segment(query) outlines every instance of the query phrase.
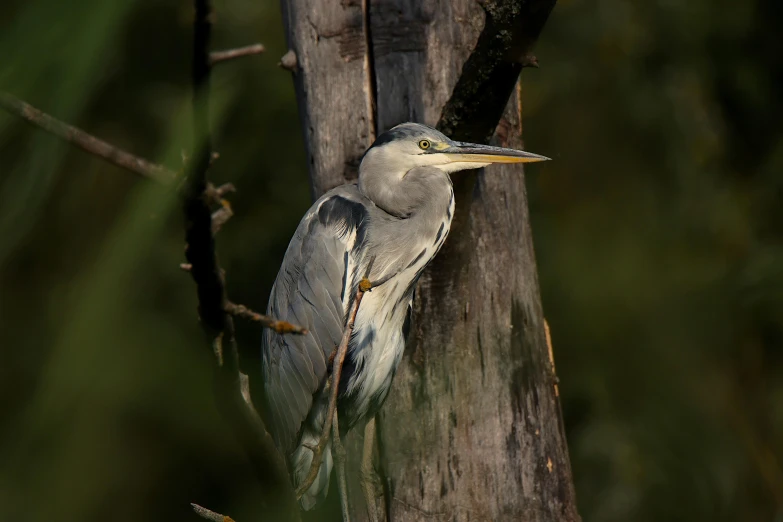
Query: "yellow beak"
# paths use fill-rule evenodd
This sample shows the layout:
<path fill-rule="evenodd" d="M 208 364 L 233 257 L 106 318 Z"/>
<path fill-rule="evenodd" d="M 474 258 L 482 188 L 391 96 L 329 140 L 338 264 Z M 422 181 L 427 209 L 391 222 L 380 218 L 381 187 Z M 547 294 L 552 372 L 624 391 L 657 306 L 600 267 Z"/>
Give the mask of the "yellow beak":
<path fill-rule="evenodd" d="M 456 142 L 454 146 L 440 152 L 444 153 L 449 160 L 453 162 L 463 162 L 487 164 L 492 163 L 526 163 L 546 161 L 550 160 L 550 158 L 532 153 L 518 150 L 477 144 Z"/>

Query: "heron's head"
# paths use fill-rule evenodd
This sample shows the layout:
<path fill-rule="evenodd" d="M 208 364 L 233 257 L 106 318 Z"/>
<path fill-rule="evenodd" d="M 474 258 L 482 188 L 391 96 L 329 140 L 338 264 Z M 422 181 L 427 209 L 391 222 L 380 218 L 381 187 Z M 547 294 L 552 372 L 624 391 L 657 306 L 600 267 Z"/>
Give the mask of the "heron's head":
<path fill-rule="evenodd" d="M 425 125 L 414 123 L 403 123 L 381 134 L 365 154 L 359 168 L 359 187 L 363 194 L 388 213 L 400 217 L 408 216 L 429 203 L 439 200 L 447 206 L 451 200 L 452 186 L 448 174 L 462 170 L 479 168 L 495 163 L 521 163 L 543 161 L 549 158 L 523 151 L 455 141 L 450 139 L 442 133 Z"/>
<path fill-rule="evenodd" d="M 392 128 L 379 136 L 363 157 L 360 169 L 360 177 L 363 170 L 381 169 L 388 175 L 403 177 L 411 170 L 420 167 L 434 167 L 446 173 L 450 173 L 462 170 L 479 168 L 495 163 L 523 163 L 544 161 L 550 158 L 531 153 L 517 150 L 478 144 L 460 142 L 452 140 L 439 131 L 425 125 L 416 123 L 403 123 Z"/>

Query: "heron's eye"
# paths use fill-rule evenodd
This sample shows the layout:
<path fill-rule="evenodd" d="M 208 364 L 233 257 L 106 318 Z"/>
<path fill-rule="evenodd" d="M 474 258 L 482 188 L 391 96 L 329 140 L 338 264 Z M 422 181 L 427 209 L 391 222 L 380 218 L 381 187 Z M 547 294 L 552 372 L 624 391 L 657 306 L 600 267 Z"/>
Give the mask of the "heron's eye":
<path fill-rule="evenodd" d="M 426 150 L 430 148 L 431 144 L 432 143 L 428 140 L 422 140 L 418 142 L 418 146 L 423 150 Z"/>

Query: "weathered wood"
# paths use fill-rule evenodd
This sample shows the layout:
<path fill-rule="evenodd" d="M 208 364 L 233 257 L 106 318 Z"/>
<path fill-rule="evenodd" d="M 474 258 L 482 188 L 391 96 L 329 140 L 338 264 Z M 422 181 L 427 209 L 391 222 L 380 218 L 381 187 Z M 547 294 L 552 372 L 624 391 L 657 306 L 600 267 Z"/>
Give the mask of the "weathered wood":
<path fill-rule="evenodd" d="M 478 2 L 461 0 L 448 2 L 405 0 L 371 0 L 370 19 L 375 80 L 377 87 L 377 126 L 379 133 L 403 121 L 416 121 L 435 125 L 458 79 L 463 65 L 473 49 L 483 26 L 483 14 Z"/>
<path fill-rule="evenodd" d="M 375 136 L 372 103 L 373 99 L 370 69 L 370 57 L 367 51 L 366 0 L 341 1 L 281 0 L 289 49 L 296 54 L 295 84 L 312 183 L 312 194 L 314 199 L 329 189 L 357 178 L 360 158 Z"/>
<path fill-rule="evenodd" d="M 547 350 L 525 196 L 524 176 L 514 167 L 492 167 L 478 177 L 467 224 L 457 239 L 464 253 L 457 263 L 445 251 L 421 280 L 416 301 L 416 317 L 411 342 L 387 402 L 381 412 L 385 457 L 392 486 L 391 520 L 422 520 L 422 513 L 440 516 L 445 520 L 577 520 L 569 463 Z M 512 100 L 499 127 L 499 143 L 507 147 L 521 145 L 516 100 Z"/>
<path fill-rule="evenodd" d="M 545 336 L 523 175 L 519 166 L 505 166 L 456 177 L 457 215 L 444 249 L 423 276 L 418 286 L 412 335 L 391 392 L 379 417 L 380 465 L 388 481 L 387 498 L 379 501 L 393 520 L 578 520 L 567 451 Z M 325 121 L 328 129 L 341 137 L 343 150 L 366 147 L 368 133 L 349 131 L 356 122 L 372 122 L 378 133 L 406 120 L 438 125 L 456 139 L 484 141 L 497 129 L 495 141 L 509 147 L 522 147 L 519 107 L 514 85 L 523 66 L 536 62 L 530 51 L 555 0 L 455 0 L 448 2 L 404 0 L 369 0 L 369 6 L 326 0 L 317 4 L 320 11 L 356 9 L 364 19 L 352 25 L 364 29 L 363 69 L 339 60 L 339 49 L 326 50 L 314 34 L 288 29 L 291 41 L 303 56 L 311 57 L 295 77 L 306 131 L 314 121 Z M 311 143 L 327 161 L 310 162 L 314 194 L 341 182 L 352 157 L 333 158 L 329 143 Z M 328 85 L 350 73 L 350 83 L 362 87 L 345 96 L 334 90 L 331 98 L 302 96 L 303 90 L 313 88 L 303 73 Z M 372 96 L 360 118 L 348 123 L 342 110 L 346 103 L 360 113 L 358 99 L 368 93 Z M 291 5 L 306 4 L 306 0 L 284 0 L 291 19 Z M 361 494 L 357 486 L 351 500 L 360 503 Z M 349 442 L 349 448 L 361 449 L 361 442 Z"/>

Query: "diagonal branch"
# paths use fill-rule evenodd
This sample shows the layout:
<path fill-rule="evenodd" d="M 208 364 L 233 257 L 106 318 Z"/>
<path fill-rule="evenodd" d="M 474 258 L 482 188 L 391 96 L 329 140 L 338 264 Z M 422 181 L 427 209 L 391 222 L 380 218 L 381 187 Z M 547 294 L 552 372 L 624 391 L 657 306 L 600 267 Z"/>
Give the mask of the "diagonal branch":
<path fill-rule="evenodd" d="M 325 448 L 328 442 L 333 420 L 335 416 L 341 373 L 358 310 L 365 292 L 372 288 L 372 283 L 365 277 L 360 282 L 350 309 L 347 322 L 339 345 L 332 363 L 332 372 L 328 386 L 330 393 L 328 408 L 318 445 L 309 449 L 314 452 L 307 478 L 298 486 L 296 494 L 299 499 L 312 485 L 319 472 Z"/>
<path fill-rule="evenodd" d="M 162 183 L 172 183 L 176 177 L 176 173 L 162 166 L 148 161 L 116 147 L 78 128 L 63 122 L 51 116 L 6 92 L 0 91 L 0 106 L 10 113 L 18 116 L 30 123 L 43 129 L 55 135 L 77 147 L 91 154 L 99 157 L 121 168 Z"/>
<path fill-rule="evenodd" d="M 304 481 L 298 486 L 296 493 L 298 499 L 312 486 L 319 472 L 325 448 L 328 442 L 333 423 L 337 424 L 337 415 L 336 411 L 341 373 L 360 304 L 365 293 L 383 284 L 387 279 L 380 282 L 370 282 L 368 278 L 376 257 L 369 260 L 365 275 L 360 281 L 350 309 L 348 313 L 348 319 L 340 343 L 330 358 L 331 372 L 327 386 L 330 393 L 329 402 L 326 416 L 318 444 L 310 448 L 313 454 L 309 472 Z"/>
<path fill-rule="evenodd" d="M 557 0 L 481 0 L 480 4 L 486 12 L 485 25 L 473 51 L 464 65 L 460 76 L 450 98 L 443 108 L 437 128 L 453 139 L 478 142 L 488 142 L 496 128 L 523 67 L 528 66 L 537 67 L 538 63 L 532 50 Z"/>
<path fill-rule="evenodd" d="M 196 514 L 202 518 L 211 522 L 235 522 L 231 517 L 212 511 L 208 509 L 197 504 L 191 503 L 191 507 Z"/>

